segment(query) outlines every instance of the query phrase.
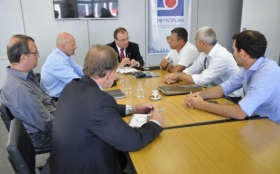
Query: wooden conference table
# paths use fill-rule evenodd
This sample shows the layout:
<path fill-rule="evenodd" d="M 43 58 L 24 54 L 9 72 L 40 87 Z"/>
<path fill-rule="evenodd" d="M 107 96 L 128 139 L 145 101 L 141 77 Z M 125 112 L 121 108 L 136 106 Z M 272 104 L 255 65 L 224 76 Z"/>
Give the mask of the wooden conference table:
<path fill-rule="evenodd" d="M 178 174 L 183 173 L 205 173 L 209 174 L 214 173 L 274 173 L 279 173 L 280 169 L 280 137 L 279 135 L 280 129 L 279 125 L 265 118 L 261 119 L 236 121 L 220 116 L 188 107 L 184 103 L 184 95 L 172 96 L 162 96 L 162 100 L 153 101 L 148 98 L 152 91 L 161 85 L 168 85 L 163 82 L 164 77 L 167 73 L 163 70 L 151 71 L 160 75 L 160 77 L 137 79 L 128 74 L 124 76 L 132 81 L 132 94 L 126 95 L 126 98 L 116 100 L 120 104 L 126 104 L 133 105 L 141 103 L 150 103 L 160 108 L 167 108 L 163 111 L 164 117 L 164 131 L 152 142 L 142 149 L 136 152 L 129 152 L 130 162 L 132 165 L 133 172 L 140 174 L 165 174 L 174 173 Z M 136 97 L 136 89 L 137 81 L 143 81 L 145 88 L 145 97 L 140 99 Z M 234 104 L 225 98 L 213 99 L 220 104 Z M 123 83 L 118 83 L 117 86 L 109 89 L 120 89 L 124 91 Z M 131 116 L 123 118 L 128 122 Z"/>
<path fill-rule="evenodd" d="M 214 124 L 164 130 L 154 141 L 142 149 L 136 152 L 130 152 L 129 155 L 133 163 L 135 169 L 138 174 L 183 174 L 187 173 L 194 174 L 250 174 L 275 174 L 280 172 L 280 137 L 279 135 L 280 129 L 279 125 L 265 118 L 265 119 L 246 120 Z"/>
<path fill-rule="evenodd" d="M 159 108 L 167 108 L 163 112 L 164 118 L 164 122 L 163 127 L 165 128 L 185 125 L 207 123 L 205 122 L 225 121 L 230 119 L 210 113 L 187 107 L 184 102 L 184 95 L 170 96 L 165 96 L 161 93 L 163 99 L 154 101 L 149 99 L 148 96 L 151 96 L 152 90 L 157 89 L 157 85 L 158 86 L 168 85 L 163 82 L 164 76 L 168 73 L 164 70 L 153 70 L 152 72 L 156 73 L 160 75 L 160 77 L 156 77 L 135 79 L 131 74 L 126 74 L 124 77 L 130 79 L 132 88 L 132 94 L 125 94 L 126 98 L 121 99 L 117 99 L 117 104 L 122 104 L 135 105 L 141 103 L 149 103 Z M 144 84 L 144 98 L 137 98 L 136 95 L 137 81 L 142 81 Z M 224 98 L 217 99 L 213 99 L 220 104 L 233 104 L 232 102 Z M 116 86 L 107 90 L 120 89 L 124 92 L 124 84 L 119 82 L 118 82 Z M 124 121 L 129 122 L 131 116 L 127 116 L 129 117 L 124 117 Z M 178 84 L 183 84 L 183 81 Z"/>

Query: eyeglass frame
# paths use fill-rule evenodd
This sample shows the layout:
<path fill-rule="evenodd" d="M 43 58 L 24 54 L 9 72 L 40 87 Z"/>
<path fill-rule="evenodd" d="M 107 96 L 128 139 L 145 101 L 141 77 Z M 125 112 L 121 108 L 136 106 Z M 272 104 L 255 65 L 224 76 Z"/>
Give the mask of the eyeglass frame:
<path fill-rule="evenodd" d="M 32 54 L 36 55 L 40 53 L 39 52 L 37 49 L 35 52 L 23 53 L 21 54 Z"/>
<path fill-rule="evenodd" d="M 117 40 L 119 39 L 115 38 L 117 41 L 123 42 L 131 40 L 130 39 L 129 35 L 126 39 Z"/>

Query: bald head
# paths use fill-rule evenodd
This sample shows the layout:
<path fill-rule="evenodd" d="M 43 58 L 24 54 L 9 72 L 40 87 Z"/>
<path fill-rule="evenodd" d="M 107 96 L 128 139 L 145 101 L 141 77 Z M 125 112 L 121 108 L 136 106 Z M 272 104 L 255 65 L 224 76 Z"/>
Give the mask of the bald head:
<path fill-rule="evenodd" d="M 60 33 L 57 37 L 56 42 L 56 44 L 58 49 L 59 49 L 68 56 L 69 56 L 73 55 L 76 48 L 77 48 L 74 37 L 70 34 L 65 32 Z"/>

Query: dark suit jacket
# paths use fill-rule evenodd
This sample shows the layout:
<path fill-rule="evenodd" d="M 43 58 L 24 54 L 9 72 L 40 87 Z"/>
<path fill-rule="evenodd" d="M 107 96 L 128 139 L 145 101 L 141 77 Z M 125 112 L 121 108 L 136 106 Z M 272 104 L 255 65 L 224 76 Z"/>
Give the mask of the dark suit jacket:
<path fill-rule="evenodd" d="M 95 81 L 85 76 L 80 79 L 73 79 L 63 90 L 59 99 L 53 122 L 52 137 L 52 148 L 50 160 L 50 167 L 51 173 L 59 174 L 94 173 L 102 173 L 106 174 L 117 173 L 121 173 L 116 156 L 116 149 L 123 151 L 137 151 L 155 139 L 163 129 L 154 122 L 149 122 L 145 124 L 140 128 L 134 129 L 121 119 L 121 115 L 125 115 L 125 105 L 118 105 L 113 97 L 101 90 L 99 88 Z"/>
<path fill-rule="evenodd" d="M 140 67 L 143 66 L 144 62 L 142 57 L 140 53 L 138 44 L 131 42 L 129 42 L 129 44 L 125 51 L 126 51 L 126 56 L 127 56 L 131 59 L 129 60 L 133 59 L 137 61 L 138 63 L 139 61 Z M 120 63 L 120 57 L 119 52 L 118 50 L 115 42 L 111 42 L 113 43 L 106 44 L 108 45 L 114 49 L 117 53 L 118 55 L 118 59 Z"/>

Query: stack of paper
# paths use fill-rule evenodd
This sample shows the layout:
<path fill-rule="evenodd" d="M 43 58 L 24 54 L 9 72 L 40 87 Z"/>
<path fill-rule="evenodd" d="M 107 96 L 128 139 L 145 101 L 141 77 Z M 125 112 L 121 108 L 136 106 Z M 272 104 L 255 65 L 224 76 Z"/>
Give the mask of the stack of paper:
<path fill-rule="evenodd" d="M 148 115 L 146 114 L 136 114 L 132 115 L 132 116 L 128 124 L 132 127 L 140 127 L 147 122 L 147 119 Z"/>
<path fill-rule="evenodd" d="M 123 68 L 119 68 L 118 67 L 117 72 L 124 73 L 130 73 L 138 71 L 137 69 L 130 67 L 125 67 Z"/>

